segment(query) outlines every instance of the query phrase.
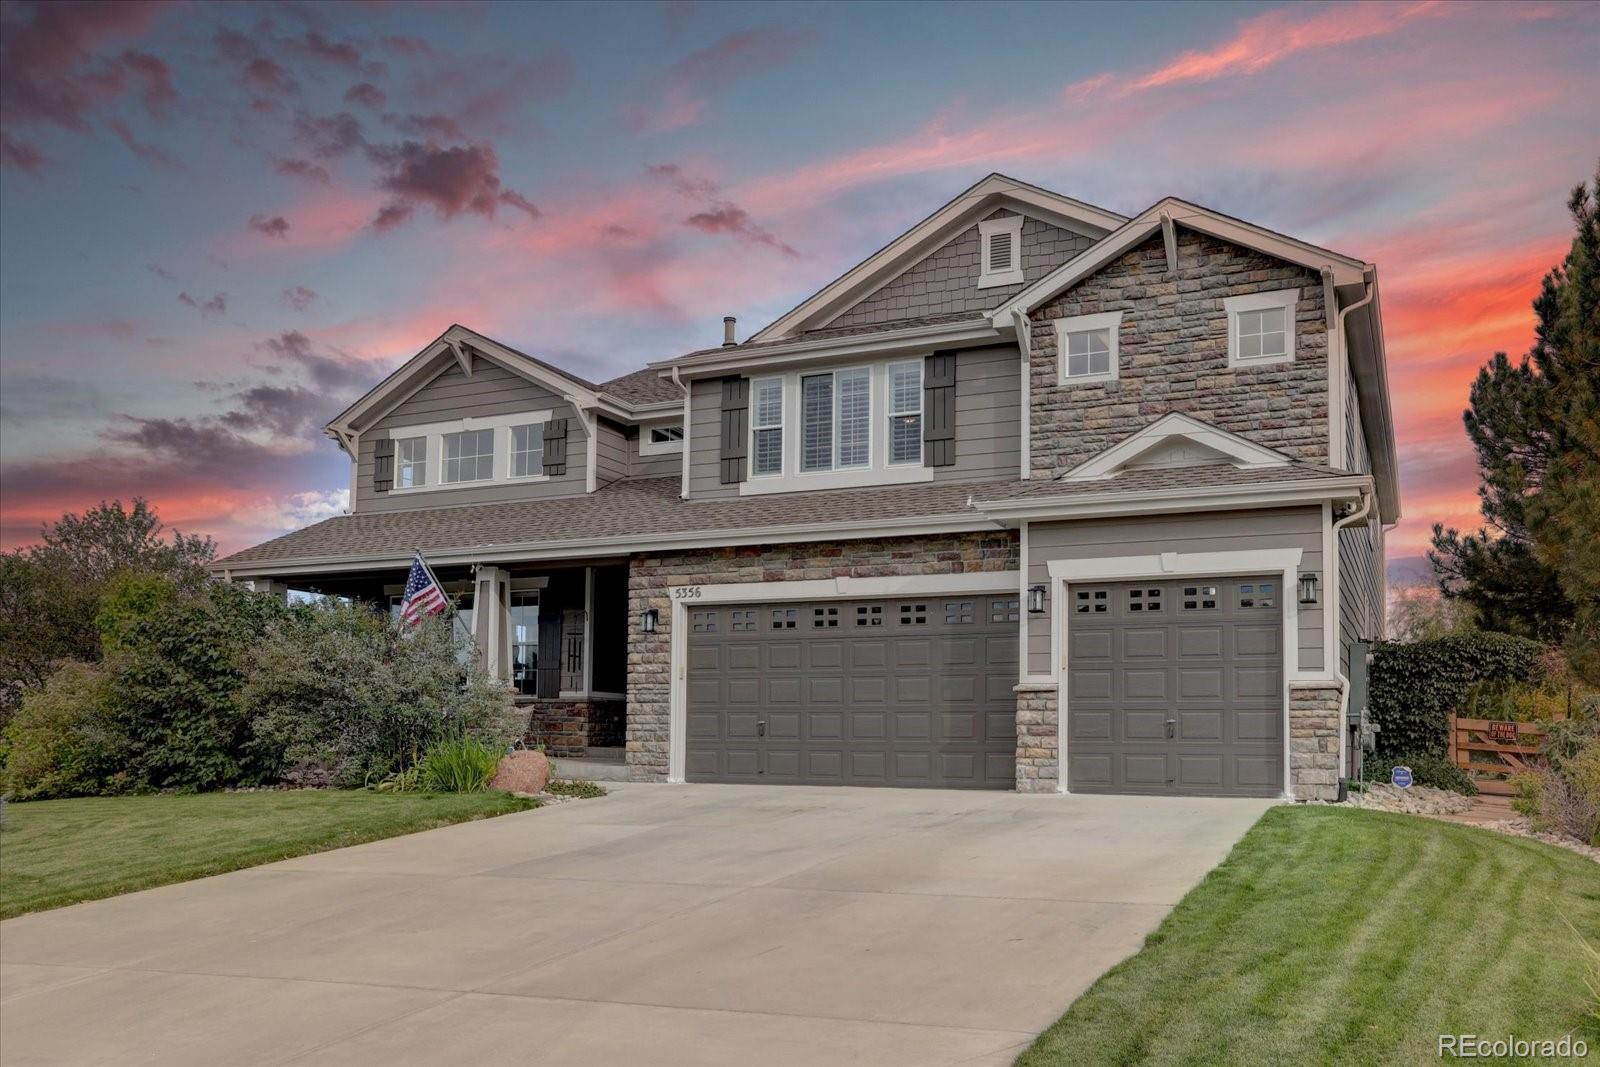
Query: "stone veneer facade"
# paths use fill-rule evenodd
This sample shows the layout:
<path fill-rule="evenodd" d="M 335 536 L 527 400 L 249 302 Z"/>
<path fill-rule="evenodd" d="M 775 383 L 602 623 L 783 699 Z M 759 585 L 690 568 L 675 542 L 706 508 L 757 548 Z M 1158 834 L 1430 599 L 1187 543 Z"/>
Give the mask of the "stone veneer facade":
<path fill-rule="evenodd" d="M 1178 227 L 1178 271 L 1168 277 L 1164 242 L 1159 233 L 1033 312 L 1031 359 L 1031 468 L 1034 477 L 1049 477 L 1066 471 L 1170 412 L 1182 412 L 1308 462 L 1328 462 L 1327 339 L 1322 281 L 1315 272 Z M 1295 360 L 1243 369 L 1229 369 L 1225 297 L 1299 287 Z M 1119 379 L 1105 383 L 1062 386 L 1059 379 L 1054 319 L 1123 310 L 1119 336 Z"/>
<path fill-rule="evenodd" d="M 1018 792 L 1035 793 L 1056 792 L 1060 786 L 1058 693 L 1055 682 L 1044 683 L 1023 683 L 1015 687 L 1017 698 L 1017 743 L 1016 788 Z"/>
<path fill-rule="evenodd" d="M 1340 771 L 1340 711 L 1342 688 L 1338 682 L 1319 683 L 1291 683 L 1289 698 L 1289 727 L 1290 731 L 1289 772 L 1293 795 L 1296 800 L 1336 801 Z"/>
<path fill-rule="evenodd" d="M 669 757 L 671 603 L 668 590 L 671 586 L 947 574 L 1019 570 L 1019 542 L 1013 530 L 948 535 L 740 547 L 635 555 L 629 563 L 628 695 L 626 757 L 633 780 L 658 781 L 667 778 Z M 659 611 L 658 631 L 646 635 L 635 622 L 649 607 Z"/>
<path fill-rule="evenodd" d="M 590 747 L 620 747 L 623 743 L 624 707 L 622 701 L 598 699 L 594 700 L 543 698 L 522 703 L 530 716 L 524 743 L 542 747 L 548 755 L 560 757 L 584 757 Z"/>

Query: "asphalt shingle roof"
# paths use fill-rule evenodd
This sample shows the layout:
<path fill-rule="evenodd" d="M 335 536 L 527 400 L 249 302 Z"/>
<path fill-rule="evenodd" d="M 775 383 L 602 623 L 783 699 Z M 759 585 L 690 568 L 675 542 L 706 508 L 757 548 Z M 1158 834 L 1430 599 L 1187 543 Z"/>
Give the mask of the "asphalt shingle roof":
<path fill-rule="evenodd" d="M 995 501 L 1025 497 L 1046 500 L 1058 497 L 1348 477 L 1349 473 L 1298 463 L 1278 468 L 1243 470 L 1225 465 L 1127 472 L 1112 479 L 1086 482 L 1038 481 L 941 482 L 777 494 L 712 500 L 682 500 L 679 477 L 622 480 L 583 496 L 338 516 L 218 560 L 217 567 L 359 558 L 402 557 L 417 548 L 425 552 L 489 549 L 494 547 L 579 545 L 599 540 L 708 532 L 749 533 L 765 529 L 968 516 L 980 520 L 970 501 Z"/>
<path fill-rule="evenodd" d="M 644 368 L 612 379 L 597 386 L 598 391 L 633 405 L 658 403 L 665 401 L 682 401 L 683 394 L 671 381 L 661 377 L 659 370 Z"/>

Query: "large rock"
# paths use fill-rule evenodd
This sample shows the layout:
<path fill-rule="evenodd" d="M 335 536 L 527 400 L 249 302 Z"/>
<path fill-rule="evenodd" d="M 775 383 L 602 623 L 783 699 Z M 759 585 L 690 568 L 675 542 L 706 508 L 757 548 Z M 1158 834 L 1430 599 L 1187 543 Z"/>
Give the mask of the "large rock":
<path fill-rule="evenodd" d="M 522 794 L 534 794 L 542 791 L 550 779 L 550 764 L 543 752 L 530 750 L 518 750 L 507 755 L 500 761 L 495 775 L 490 784 L 490 789 Z"/>

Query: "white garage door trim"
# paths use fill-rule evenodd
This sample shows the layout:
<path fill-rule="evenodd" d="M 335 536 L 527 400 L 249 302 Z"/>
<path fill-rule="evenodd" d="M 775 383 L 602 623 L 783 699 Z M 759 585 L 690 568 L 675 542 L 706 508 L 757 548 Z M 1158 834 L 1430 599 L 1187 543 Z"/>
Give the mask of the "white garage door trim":
<path fill-rule="evenodd" d="M 829 598 L 869 598 L 991 592 L 1017 592 L 1021 573 L 1009 571 L 891 577 L 853 578 L 671 586 L 667 590 L 672 602 L 670 629 L 669 746 L 668 782 L 683 783 L 686 779 L 687 745 L 687 722 L 688 610 L 695 605 L 740 603 L 754 601 L 790 601 Z"/>
<path fill-rule="evenodd" d="M 1108 581 L 1278 573 L 1282 575 L 1283 673 L 1283 737 L 1284 797 L 1293 799 L 1290 769 L 1289 689 L 1293 683 L 1310 677 L 1299 670 L 1298 637 L 1298 570 L 1303 553 L 1299 547 L 1272 550 L 1159 554 L 1048 561 L 1047 568 L 1052 587 L 1051 645 L 1056 658 L 1059 792 L 1068 792 L 1067 773 L 1067 642 L 1068 614 L 1065 609 L 1069 582 Z"/>

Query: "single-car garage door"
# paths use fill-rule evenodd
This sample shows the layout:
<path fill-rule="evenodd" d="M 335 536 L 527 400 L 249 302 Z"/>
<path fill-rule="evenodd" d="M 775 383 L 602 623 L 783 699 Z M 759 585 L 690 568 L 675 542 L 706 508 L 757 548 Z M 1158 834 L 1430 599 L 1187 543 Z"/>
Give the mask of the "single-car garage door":
<path fill-rule="evenodd" d="M 1018 597 L 969 594 L 961 597 L 708 606 L 688 609 L 687 774 L 690 781 L 1008 789 L 1015 788 L 1015 682 L 1017 677 Z"/>
<path fill-rule="evenodd" d="M 1068 686 L 1068 789 L 1077 792 L 1272 796 L 1282 792 L 1284 697 L 1281 577 L 1072 584 L 1067 596 Z"/>

